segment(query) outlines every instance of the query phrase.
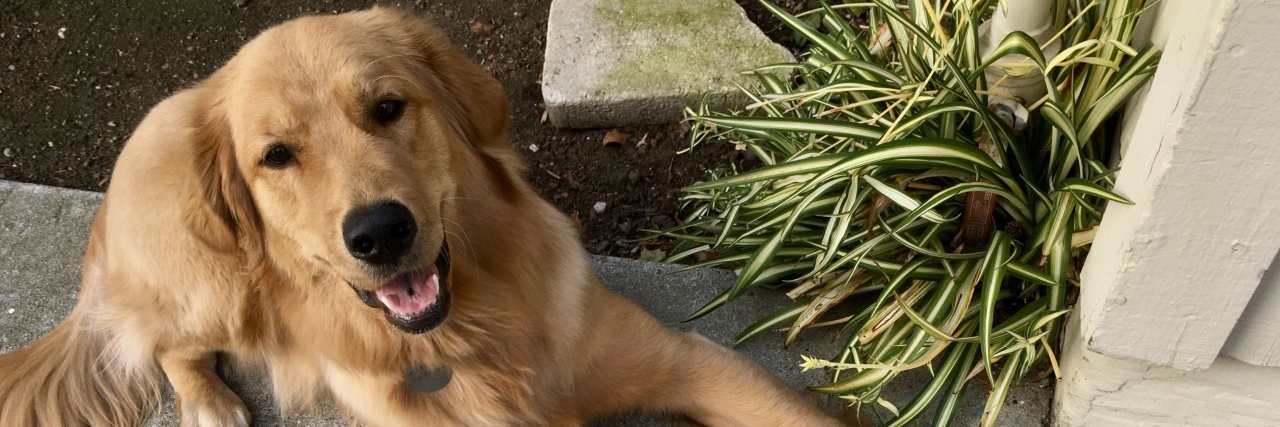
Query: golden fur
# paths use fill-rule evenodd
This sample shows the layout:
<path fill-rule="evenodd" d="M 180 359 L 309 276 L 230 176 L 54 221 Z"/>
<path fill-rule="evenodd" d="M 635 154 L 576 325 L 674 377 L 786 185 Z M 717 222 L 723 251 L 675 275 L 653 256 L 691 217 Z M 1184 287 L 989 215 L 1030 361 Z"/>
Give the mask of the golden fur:
<path fill-rule="evenodd" d="M 109 189 L 93 224 L 80 298 L 71 315 L 53 331 L 27 348 L 0 357 L 0 426 L 139 425 L 157 404 L 161 377 L 175 389 L 183 426 L 247 425 L 249 412 L 213 371 L 215 351 L 266 364 L 280 400 L 287 408 L 304 407 L 319 393 L 329 392 L 356 422 L 372 425 L 578 425 L 606 414 L 634 410 L 680 413 L 708 425 L 835 425 L 833 421 L 746 359 L 697 336 L 671 331 L 628 301 L 599 285 L 569 221 L 522 180 L 520 161 L 507 142 L 508 114 L 502 87 L 423 22 L 392 10 L 377 9 L 333 16 L 300 18 L 262 33 L 207 80 L 158 104 L 139 125 L 117 162 Z M 387 277 L 354 259 L 343 245 L 341 219 L 353 208 L 386 199 L 400 200 L 413 214 L 419 230 L 411 254 L 417 260 L 434 260 L 446 241 L 452 266 L 447 283 L 453 307 L 441 326 L 418 336 L 391 327 L 378 310 L 363 305 L 350 288 L 376 290 Z M 455 373 L 449 387 L 430 394 L 413 391 L 401 380 L 405 368 L 416 363 L 449 365 Z M 369 106 L 390 93 L 404 100 L 404 115 L 388 125 L 369 119 Z M 263 153 L 278 142 L 294 148 L 297 163 L 285 168 L 264 167 Z"/>

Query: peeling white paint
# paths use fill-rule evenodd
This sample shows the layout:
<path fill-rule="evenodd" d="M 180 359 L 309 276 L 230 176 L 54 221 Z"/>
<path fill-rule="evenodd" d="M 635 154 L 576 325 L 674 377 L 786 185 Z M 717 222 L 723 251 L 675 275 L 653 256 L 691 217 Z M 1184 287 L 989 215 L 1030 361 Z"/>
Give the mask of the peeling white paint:
<path fill-rule="evenodd" d="M 1063 378 L 1059 382 L 1055 396 L 1055 425 L 1063 427 L 1088 426 L 1163 426 L 1167 425 L 1238 426 L 1280 426 L 1280 368 L 1254 366 L 1226 357 L 1218 357 L 1206 371 L 1190 371 L 1154 366 L 1145 363 L 1113 358 L 1090 351 L 1082 344 L 1077 322 L 1070 322 L 1067 341 L 1062 357 Z"/>

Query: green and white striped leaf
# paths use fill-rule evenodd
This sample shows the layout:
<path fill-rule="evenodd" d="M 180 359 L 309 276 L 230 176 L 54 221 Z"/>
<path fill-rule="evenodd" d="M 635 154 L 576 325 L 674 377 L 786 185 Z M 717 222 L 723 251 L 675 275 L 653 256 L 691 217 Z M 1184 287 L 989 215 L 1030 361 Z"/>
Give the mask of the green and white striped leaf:
<path fill-rule="evenodd" d="M 856 59 L 855 55 L 833 40 L 826 35 L 811 27 L 802 21 L 779 7 L 768 1 L 759 2 L 786 25 L 802 35 L 806 39 L 818 46 L 829 54 L 834 55 L 837 60 L 847 60 Z"/>
<path fill-rule="evenodd" d="M 806 118 L 756 117 L 706 116 L 699 116 L 692 119 L 738 130 L 751 130 L 767 132 L 795 132 L 851 138 L 866 141 L 875 141 L 883 136 L 883 130 L 877 127 L 837 120 Z"/>
<path fill-rule="evenodd" d="M 1011 260 L 1006 265 L 1008 272 L 1021 279 L 1047 286 L 1059 286 L 1060 283 L 1054 280 L 1052 276 L 1029 265 L 1015 260 Z"/>
<path fill-rule="evenodd" d="M 1127 199 L 1092 182 L 1079 178 L 1067 178 L 1058 185 L 1061 190 L 1070 191 L 1082 195 L 1090 195 L 1100 197 L 1109 200 L 1128 205 L 1134 204 Z"/>
<path fill-rule="evenodd" d="M 1004 60 L 1006 55 L 1022 55 L 1028 57 L 1032 64 L 1043 70 L 1048 69 L 1045 59 L 1039 45 L 1032 37 L 1021 31 L 1016 31 L 1007 35 L 992 51 L 988 57 L 972 73 L 969 78 L 979 78 L 981 73 L 997 61 Z"/>
<path fill-rule="evenodd" d="M 993 383 L 991 364 L 992 331 L 994 327 L 994 317 L 997 300 L 1005 274 L 1007 261 L 1011 258 L 1011 242 L 1008 234 L 1002 231 L 996 231 L 993 236 L 988 251 L 988 255 L 983 262 L 983 284 L 981 306 L 981 318 L 979 322 L 979 335 L 981 340 L 983 360 L 989 378 Z"/>
<path fill-rule="evenodd" d="M 957 372 L 962 371 L 966 368 L 964 361 L 972 359 L 967 348 L 955 344 L 947 353 L 942 362 L 934 370 L 933 377 L 919 393 L 899 413 L 886 427 L 901 427 L 915 420 L 924 410 L 944 393 L 948 385 L 952 383 Z"/>
<path fill-rule="evenodd" d="M 722 189 L 728 187 L 744 185 L 757 182 L 793 176 L 820 172 L 855 154 L 850 153 L 821 156 L 769 166 L 732 176 L 706 182 L 699 183 L 683 188 L 682 191 L 690 192 Z"/>
<path fill-rule="evenodd" d="M 746 328 L 735 336 L 735 341 L 734 346 L 738 346 L 770 330 L 777 329 L 782 327 L 793 320 L 800 315 L 812 300 L 812 298 L 800 299 L 794 303 L 775 312 L 759 320 Z"/>
<path fill-rule="evenodd" d="M 862 177 L 869 184 L 878 192 L 905 209 L 912 210 L 919 208 L 921 203 L 910 196 L 868 175 Z M 943 217 L 933 210 L 926 210 L 920 215 L 924 218 L 933 222 L 946 222 L 951 220 Z"/>
<path fill-rule="evenodd" d="M 954 141 L 934 138 L 913 138 L 884 143 L 850 155 L 821 172 L 803 188 L 817 186 L 816 182 L 824 181 L 840 173 L 848 173 L 857 169 L 893 160 L 913 161 L 928 164 L 948 165 L 952 161 L 977 167 L 1004 178 L 1008 174 L 985 153 L 975 147 Z"/>
<path fill-rule="evenodd" d="M 948 383 L 944 389 L 944 393 L 935 411 L 935 416 L 932 425 L 936 427 L 945 427 L 949 426 L 954 417 L 960 398 L 969 382 L 968 373 L 975 365 L 978 352 L 978 344 L 958 344 L 951 351 L 963 352 L 961 359 L 957 364 L 957 369 L 952 372 L 948 379 Z"/>
<path fill-rule="evenodd" d="M 1002 370 L 998 381 L 992 381 L 992 391 L 988 398 L 987 403 L 980 421 L 981 427 L 989 427 L 994 425 L 997 418 L 1002 409 L 1005 399 L 1012 384 L 1015 378 L 1015 373 L 1021 369 L 1021 365 L 1024 353 L 1019 352 L 1012 354 Z"/>

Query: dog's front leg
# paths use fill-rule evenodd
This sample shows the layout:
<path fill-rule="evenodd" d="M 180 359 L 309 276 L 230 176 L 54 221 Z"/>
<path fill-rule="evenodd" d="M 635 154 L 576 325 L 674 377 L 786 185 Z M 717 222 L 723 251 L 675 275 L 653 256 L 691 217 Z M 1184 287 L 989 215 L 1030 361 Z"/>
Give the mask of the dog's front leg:
<path fill-rule="evenodd" d="M 612 412 L 640 409 L 649 411 L 681 413 L 707 426 L 839 426 L 838 422 L 788 388 L 751 360 L 695 334 L 680 333 L 669 329 L 626 299 L 601 288 L 591 293 L 585 304 L 591 311 L 584 317 L 594 320 L 581 348 L 590 349 L 576 382 L 583 416 L 593 417 Z"/>
<path fill-rule="evenodd" d="M 250 414 L 243 402 L 222 380 L 215 371 L 216 359 L 212 351 L 183 350 L 166 352 L 159 357 L 161 367 L 173 387 L 179 413 L 180 425 L 184 427 L 249 427 Z"/>

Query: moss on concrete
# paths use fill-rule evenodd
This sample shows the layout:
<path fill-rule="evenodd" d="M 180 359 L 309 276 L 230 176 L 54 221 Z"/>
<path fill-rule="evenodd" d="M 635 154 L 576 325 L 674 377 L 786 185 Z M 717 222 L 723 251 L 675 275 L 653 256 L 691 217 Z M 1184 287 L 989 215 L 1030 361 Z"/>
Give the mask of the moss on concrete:
<path fill-rule="evenodd" d="M 693 0 L 671 1 L 639 0 L 603 0 L 597 8 L 596 13 L 620 32 L 657 31 L 664 29 L 676 29 L 693 25 L 705 27 L 729 22 L 737 18 L 734 8 L 724 7 L 726 2 L 722 0 Z"/>
<path fill-rule="evenodd" d="M 786 54 L 763 35 L 745 17 L 739 6 L 730 0 L 602 0 L 595 12 L 607 25 L 614 40 L 632 44 L 638 53 L 615 64 L 604 82 L 609 82 L 609 90 L 618 92 L 649 91 L 656 86 L 676 86 L 682 89 L 705 90 L 713 85 L 731 87 L 733 80 L 748 81 L 736 73 L 759 66 L 788 60 Z"/>

